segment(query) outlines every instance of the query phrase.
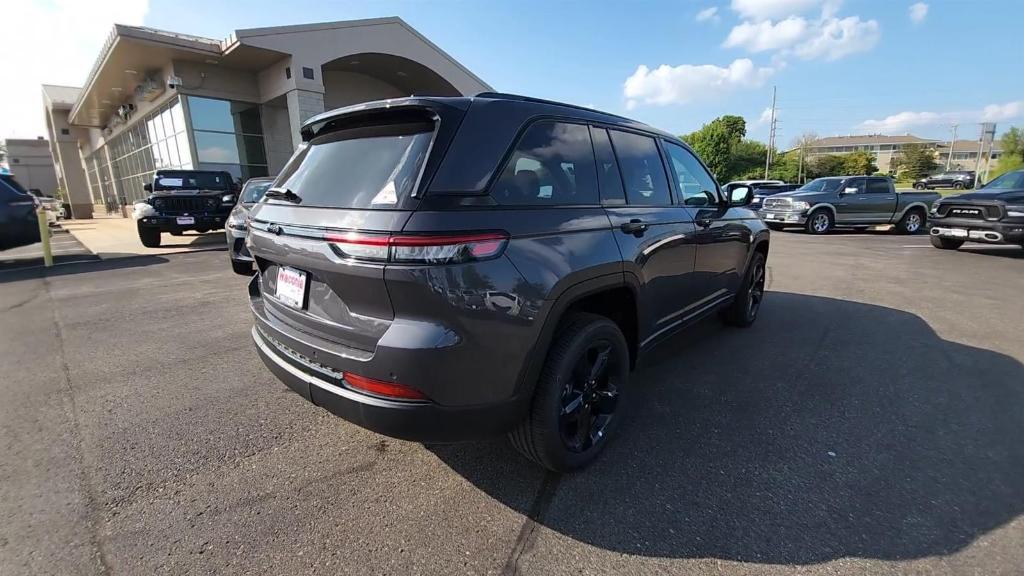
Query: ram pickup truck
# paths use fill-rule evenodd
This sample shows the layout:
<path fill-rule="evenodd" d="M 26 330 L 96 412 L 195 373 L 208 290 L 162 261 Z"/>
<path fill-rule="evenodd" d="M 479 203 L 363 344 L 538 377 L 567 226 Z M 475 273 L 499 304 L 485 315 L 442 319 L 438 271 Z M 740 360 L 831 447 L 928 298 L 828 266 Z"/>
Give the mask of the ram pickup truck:
<path fill-rule="evenodd" d="M 146 183 L 143 189 L 150 194 L 145 201 L 135 205 L 134 214 L 141 243 L 147 247 L 159 247 L 161 243 L 161 233 L 166 232 L 179 236 L 185 231 L 193 230 L 203 233 L 211 230 L 222 229 L 229 214 L 234 207 L 237 193 L 235 183 L 230 173 L 221 171 L 160 170 L 155 173 L 153 184 Z"/>
<path fill-rule="evenodd" d="M 955 250 L 968 241 L 995 244 L 1014 244 L 1024 246 L 1024 169 L 1006 173 L 973 192 L 946 197 L 932 205 L 930 231 L 932 245 L 940 249 Z"/>
<path fill-rule="evenodd" d="M 762 206 L 758 212 L 770 229 L 779 230 L 789 227 L 802 227 L 811 234 L 826 234 L 836 226 L 851 227 L 864 227 L 883 224 L 895 224 L 895 230 L 900 233 L 911 234 L 924 228 L 932 203 L 939 199 L 940 194 L 929 192 L 896 192 L 892 180 L 886 177 L 862 176 L 818 178 L 791 192 L 777 194 L 764 199 Z"/>

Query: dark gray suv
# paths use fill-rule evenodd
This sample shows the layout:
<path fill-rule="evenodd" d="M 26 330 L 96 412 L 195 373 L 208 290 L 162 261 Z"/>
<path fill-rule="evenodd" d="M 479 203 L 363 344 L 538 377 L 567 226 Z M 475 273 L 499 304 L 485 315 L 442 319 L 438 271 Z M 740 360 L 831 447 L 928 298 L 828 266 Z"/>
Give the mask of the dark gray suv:
<path fill-rule="evenodd" d="M 252 336 L 260 356 L 273 373 L 304 398 L 352 422 L 386 435 L 421 441 L 463 440 L 507 432 L 520 452 L 553 471 L 583 466 L 601 450 L 620 422 L 623 397 L 633 393 L 627 378 L 641 353 L 714 311 L 732 325 L 746 326 L 755 321 L 763 296 L 770 233 L 749 205 L 751 190 L 740 187 L 727 199 L 700 159 L 679 138 L 630 120 L 584 108 L 516 96 L 488 93 L 472 97 L 414 97 L 357 105 L 312 117 L 301 129 L 304 142 L 252 213 L 247 246 L 259 270 L 248 287 L 255 320 Z"/>

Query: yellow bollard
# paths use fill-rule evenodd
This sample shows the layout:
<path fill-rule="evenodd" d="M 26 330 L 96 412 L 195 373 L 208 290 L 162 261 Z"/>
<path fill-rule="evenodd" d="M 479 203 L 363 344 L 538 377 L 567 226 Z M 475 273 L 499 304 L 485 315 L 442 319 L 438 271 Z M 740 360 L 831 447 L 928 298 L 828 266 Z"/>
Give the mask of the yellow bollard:
<path fill-rule="evenodd" d="M 37 218 L 40 231 L 40 236 L 43 249 L 44 265 L 50 268 L 53 264 L 53 257 L 51 247 L 48 221 L 45 209 L 41 205 L 37 209 Z"/>

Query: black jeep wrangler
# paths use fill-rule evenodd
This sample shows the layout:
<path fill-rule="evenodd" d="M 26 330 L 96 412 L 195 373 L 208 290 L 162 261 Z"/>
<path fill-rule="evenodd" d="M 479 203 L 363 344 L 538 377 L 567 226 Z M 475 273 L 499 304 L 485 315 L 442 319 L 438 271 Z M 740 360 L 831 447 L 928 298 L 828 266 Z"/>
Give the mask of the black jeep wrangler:
<path fill-rule="evenodd" d="M 149 195 L 144 202 L 136 205 L 135 212 L 139 237 L 145 247 L 159 247 L 161 243 L 161 233 L 167 232 L 177 236 L 192 229 L 201 233 L 222 228 L 234 205 L 237 193 L 237 186 L 230 173 L 222 171 L 160 170 L 155 173 L 153 184 L 146 184 L 144 188 Z"/>

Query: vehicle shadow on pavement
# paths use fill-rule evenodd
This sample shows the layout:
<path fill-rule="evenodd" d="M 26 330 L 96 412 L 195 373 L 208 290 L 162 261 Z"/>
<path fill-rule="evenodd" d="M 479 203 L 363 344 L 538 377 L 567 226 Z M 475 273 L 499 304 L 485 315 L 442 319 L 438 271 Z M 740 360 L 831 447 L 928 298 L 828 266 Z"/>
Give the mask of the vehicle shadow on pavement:
<path fill-rule="evenodd" d="M 28 267 L 5 270 L 0 266 L 0 284 L 22 280 L 49 277 L 71 275 L 82 273 L 150 266 L 166 263 L 168 259 L 164 257 L 128 254 L 107 254 L 105 260 L 100 260 L 94 256 L 87 256 L 88 259 L 70 262 L 63 265 L 58 259 L 56 263 L 61 265 L 46 269 L 41 264 Z"/>
<path fill-rule="evenodd" d="M 770 292 L 757 325 L 747 330 L 728 329 L 711 319 L 659 347 L 634 375 L 629 422 L 593 466 L 579 473 L 546 478 L 523 459 L 520 467 L 508 466 L 508 459 L 519 458 L 504 441 L 428 447 L 446 464 L 493 497 L 552 530 L 585 543 L 615 552 L 658 557 L 719 559 L 780 564 L 809 564 L 847 557 L 900 560 L 952 553 L 1020 515 L 1024 504 L 1024 365 L 1009 356 L 944 340 L 920 317 L 900 310 L 809 295 Z M 532 506 L 524 509 L 514 487 L 528 481 L 541 486 Z"/>

